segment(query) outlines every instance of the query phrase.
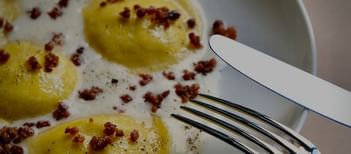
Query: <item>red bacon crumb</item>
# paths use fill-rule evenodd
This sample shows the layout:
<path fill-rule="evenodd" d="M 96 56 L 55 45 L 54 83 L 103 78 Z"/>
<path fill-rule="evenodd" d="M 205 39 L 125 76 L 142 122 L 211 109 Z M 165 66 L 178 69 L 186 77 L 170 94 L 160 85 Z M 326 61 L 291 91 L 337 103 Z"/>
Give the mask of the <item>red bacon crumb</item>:
<path fill-rule="evenodd" d="M 85 140 L 85 137 L 79 134 L 73 138 L 72 141 L 77 144 L 83 144 Z"/>
<path fill-rule="evenodd" d="M 61 9 L 62 8 L 56 7 L 54 7 L 51 11 L 47 13 L 51 18 L 51 19 L 55 20 L 59 17 L 63 15 L 63 13 Z"/>
<path fill-rule="evenodd" d="M 77 66 L 80 66 L 81 65 L 81 61 L 80 56 L 82 54 L 75 53 L 73 54 L 72 54 L 71 58 L 70 58 L 73 64 Z"/>
<path fill-rule="evenodd" d="M 66 128 L 64 133 L 67 134 L 74 136 L 75 135 L 79 133 L 79 129 L 76 127 L 68 127 Z"/>
<path fill-rule="evenodd" d="M 142 86 L 148 85 L 147 84 L 153 80 L 153 77 L 151 75 L 145 74 L 139 74 L 139 77 L 143 78 L 139 81 L 139 84 Z"/>
<path fill-rule="evenodd" d="M 13 142 L 15 143 L 19 143 L 27 138 L 28 138 L 34 135 L 34 130 L 32 128 L 26 126 L 18 128 L 17 132 L 18 136 Z"/>
<path fill-rule="evenodd" d="M 6 35 L 7 34 L 13 31 L 13 27 L 14 28 L 12 24 L 8 22 L 6 22 L 4 26 L 3 31 Z"/>
<path fill-rule="evenodd" d="M 192 29 L 196 26 L 196 22 L 195 19 L 189 19 L 188 21 L 187 19 L 187 24 L 188 28 Z"/>
<path fill-rule="evenodd" d="M 51 41 L 56 45 L 63 45 L 64 43 L 63 38 L 64 40 L 64 37 L 62 33 L 53 33 L 53 35 Z"/>
<path fill-rule="evenodd" d="M 217 34 L 225 36 L 234 40 L 238 39 L 237 38 L 237 33 L 236 29 L 232 26 L 227 28 L 225 28 L 225 26 L 223 22 L 224 21 L 218 20 L 216 20 L 213 24 L 213 29 L 212 27 L 213 34 Z"/>
<path fill-rule="evenodd" d="M 195 73 L 187 70 L 184 70 L 183 72 L 183 76 L 182 76 L 184 80 L 188 81 L 189 80 L 194 80 L 196 75 Z"/>
<path fill-rule="evenodd" d="M 79 97 L 87 101 L 95 100 L 96 96 L 104 91 L 101 88 L 97 87 L 91 87 L 93 88 L 82 90 L 84 91 L 79 91 Z"/>
<path fill-rule="evenodd" d="M 129 86 L 129 90 L 131 91 L 135 91 L 136 90 L 136 86 L 135 85 L 133 86 Z"/>
<path fill-rule="evenodd" d="M 41 11 L 39 7 L 35 7 L 31 9 L 32 10 L 27 11 L 27 13 L 31 19 L 35 20 L 36 19 L 40 17 L 41 15 Z"/>
<path fill-rule="evenodd" d="M 38 128 L 49 127 L 50 126 L 50 122 L 48 121 L 38 121 L 36 124 L 37 129 Z"/>
<path fill-rule="evenodd" d="M 195 71 L 198 73 L 202 73 L 200 74 L 206 75 L 211 72 L 212 72 L 215 67 L 216 67 L 217 63 L 216 59 L 214 58 L 211 59 L 206 61 L 200 61 L 196 63 L 194 63 Z"/>
<path fill-rule="evenodd" d="M 46 43 L 44 47 L 45 49 L 45 51 L 52 51 L 54 48 L 54 43 L 50 41 L 51 42 Z"/>
<path fill-rule="evenodd" d="M 133 142 L 137 142 L 137 141 L 139 137 L 139 132 L 138 131 L 134 129 L 130 134 L 130 141 Z"/>
<path fill-rule="evenodd" d="M 101 8 L 106 6 L 106 1 L 105 3 L 104 1 L 100 3 L 100 6 Z"/>
<path fill-rule="evenodd" d="M 0 144 L 0 153 L 3 154 L 23 154 L 24 152 L 23 148 L 20 146 L 13 144 Z"/>
<path fill-rule="evenodd" d="M 33 122 L 26 122 L 22 125 L 25 126 L 30 127 L 34 127 L 35 125 L 35 123 Z"/>
<path fill-rule="evenodd" d="M 131 13 L 130 15 L 130 9 L 126 7 L 125 7 L 123 11 L 121 12 L 120 13 L 120 14 L 123 19 L 127 19 L 130 18 Z"/>
<path fill-rule="evenodd" d="M 4 50 L 0 49 L 0 64 L 4 64 L 8 61 L 10 57 L 9 53 L 8 53 Z"/>
<path fill-rule="evenodd" d="M 167 18 L 168 19 L 172 21 L 174 21 L 180 18 L 181 14 L 178 12 L 174 10 L 173 10 L 169 12 L 168 11 Z"/>
<path fill-rule="evenodd" d="M 162 72 L 163 76 L 169 80 L 175 80 L 175 74 L 172 72 L 163 72 L 163 74 Z"/>
<path fill-rule="evenodd" d="M 68 110 L 68 106 L 62 103 L 61 102 L 53 113 L 53 117 L 57 120 L 60 120 L 66 118 L 70 116 L 70 112 Z"/>
<path fill-rule="evenodd" d="M 53 54 L 53 53 L 49 53 L 45 56 L 44 69 L 45 67 L 44 71 L 50 73 L 48 72 L 52 72 L 53 70 L 53 68 L 57 67 L 59 63 L 59 57 Z"/>
<path fill-rule="evenodd" d="M 89 144 L 91 145 L 89 146 L 93 149 L 91 150 L 100 151 L 102 150 L 110 144 L 112 143 L 112 138 L 108 136 L 102 137 L 98 137 L 94 136 L 91 140 Z"/>
<path fill-rule="evenodd" d="M 28 70 L 34 72 L 40 70 L 42 67 L 36 58 L 37 57 L 31 56 L 27 61 Z"/>
<path fill-rule="evenodd" d="M 170 92 L 171 91 L 167 90 L 160 94 L 156 95 L 152 94 L 151 92 L 147 92 L 144 96 L 143 99 L 144 97 L 144 102 L 147 102 L 151 104 L 152 106 L 151 110 L 152 112 L 156 112 L 161 106 L 163 100 L 167 97 L 168 97 L 168 96 Z"/>
<path fill-rule="evenodd" d="M 115 132 L 117 127 L 116 125 L 110 122 L 106 122 L 104 125 L 104 131 L 103 131 L 105 135 L 111 136 L 114 135 Z"/>
<path fill-rule="evenodd" d="M 144 8 L 140 8 L 136 10 L 136 14 L 138 18 L 143 18 L 146 14 L 146 10 Z"/>
<path fill-rule="evenodd" d="M 69 4 L 69 0 L 61 0 L 58 2 L 58 6 L 61 8 L 67 8 Z"/>
<path fill-rule="evenodd" d="M 190 44 L 193 48 L 198 49 L 202 48 L 204 46 L 201 44 L 200 37 L 201 36 L 197 36 L 195 33 L 191 32 L 188 36 L 190 41 Z"/>
<path fill-rule="evenodd" d="M 76 49 L 76 53 L 81 54 L 83 54 L 85 49 L 84 47 L 78 47 L 80 48 Z"/>
<path fill-rule="evenodd" d="M 2 28 L 4 23 L 4 20 L 1 16 L 0 18 L 0 28 Z"/>
<path fill-rule="evenodd" d="M 124 134 L 123 130 L 116 128 L 115 132 L 116 132 L 115 136 L 118 137 L 123 137 L 124 135 Z"/>
<path fill-rule="evenodd" d="M 120 95 L 120 99 L 124 102 L 122 103 L 128 103 L 132 101 L 133 99 L 130 95 L 126 94 L 121 96 Z"/>
<path fill-rule="evenodd" d="M 193 99 L 198 95 L 200 87 L 198 84 L 192 84 L 191 86 L 187 85 L 184 86 L 180 84 L 176 84 L 178 85 L 175 85 L 175 91 L 178 96 L 182 99 L 182 103 L 185 103 L 192 99 Z"/>

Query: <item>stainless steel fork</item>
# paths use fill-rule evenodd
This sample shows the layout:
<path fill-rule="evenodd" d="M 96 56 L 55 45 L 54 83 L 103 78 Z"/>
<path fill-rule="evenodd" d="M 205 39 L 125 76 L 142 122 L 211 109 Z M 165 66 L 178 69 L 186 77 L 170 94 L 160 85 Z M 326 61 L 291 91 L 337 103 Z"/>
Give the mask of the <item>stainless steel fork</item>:
<path fill-rule="evenodd" d="M 182 109 L 193 115 L 193 117 L 177 114 L 172 114 L 173 117 L 179 120 L 195 127 L 233 146 L 243 152 L 248 154 L 261 153 L 291 153 L 295 154 L 306 153 L 318 154 L 320 153 L 316 147 L 309 141 L 288 127 L 256 111 L 232 102 L 212 96 L 201 93 L 199 98 L 192 100 L 189 106 L 181 106 Z"/>

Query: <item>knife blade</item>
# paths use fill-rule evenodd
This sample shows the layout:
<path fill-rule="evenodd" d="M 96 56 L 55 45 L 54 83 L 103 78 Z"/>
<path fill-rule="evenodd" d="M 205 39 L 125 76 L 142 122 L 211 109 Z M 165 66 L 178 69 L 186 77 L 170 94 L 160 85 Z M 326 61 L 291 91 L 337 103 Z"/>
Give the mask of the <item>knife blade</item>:
<path fill-rule="evenodd" d="M 312 75 L 293 66 L 288 64 L 257 50 L 235 41 L 219 35 L 215 35 L 210 38 L 209 44 L 212 50 L 224 61 L 235 69 L 254 81 L 272 91 L 308 109 L 348 127 L 351 127 L 351 92 L 350 92 L 324 80 Z"/>

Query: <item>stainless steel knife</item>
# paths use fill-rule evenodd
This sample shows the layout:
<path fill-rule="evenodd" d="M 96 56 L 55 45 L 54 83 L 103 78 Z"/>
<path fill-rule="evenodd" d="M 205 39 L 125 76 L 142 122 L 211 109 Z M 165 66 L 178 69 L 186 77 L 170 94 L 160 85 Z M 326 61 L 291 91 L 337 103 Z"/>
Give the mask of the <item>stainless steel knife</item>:
<path fill-rule="evenodd" d="M 215 35 L 210 38 L 209 44 L 212 50 L 223 60 L 228 64 L 249 78 L 278 94 L 306 108 L 324 116 L 346 126 L 351 127 L 351 92 L 350 92 L 308 73 L 261 52 L 238 42 L 219 35 Z"/>

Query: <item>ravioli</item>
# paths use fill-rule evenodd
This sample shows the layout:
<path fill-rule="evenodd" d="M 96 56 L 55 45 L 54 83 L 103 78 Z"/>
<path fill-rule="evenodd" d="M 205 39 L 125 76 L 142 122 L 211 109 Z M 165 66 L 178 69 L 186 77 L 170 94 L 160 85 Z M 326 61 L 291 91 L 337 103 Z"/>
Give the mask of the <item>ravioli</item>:
<path fill-rule="evenodd" d="M 133 70 L 147 70 L 152 71 L 165 69 L 169 66 L 177 63 L 189 53 L 188 46 L 188 33 L 192 31 L 187 27 L 186 22 L 188 19 L 193 18 L 194 13 L 190 12 L 188 8 L 190 2 L 169 0 L 128 0 L 120 1 L 101 7 L 102 0 L 92 0 L 84 10 L 83 13 L 85 38 L 90 45 L 107 59 Z M 171 11 L 177 11 L 181 16 L 168 27 L 161 26 L 153 24 L 148 17 L 138 18 L 135 7 L 133 6 L 138 5 L 143 8 L 160 8 L 162 7 L 167 8 Z M 130 10 L 130 17 L 124 20 L 120 13 L 127 8 Z"/>
<path fill-rule="evenodd" d="M 5 45 L 2 49 L 10 55 L 9 60 L 5 63 L 0 65 L 0 99 L 1 97 L 0 106 L 0 119 L 11 120 L 17 120 L 23 118 L 28 118 L 50 112 L 56 107 L 59 102 L 69 97 L 74 89 L 78 78 L 75 66 L 68 59 L 56 52 L 54 54 L 59 57 L 59 62 L 57 67 L 53 68 L 52 72 L 45 72 L 43 68 L 34 72 L 28 70 L 28 59 L 33 56 L 35 57 L 40 65 L 44 67 L 45 56 L 49 53 L 42 49 L 42 48 L 27 42 L 16 42 Z"/>
<path fill-rule="evenodd" d="M 150 128 L 146 128 L 144 124 L 138 122 L 131 117 L 123 115 L 101 115 L 99 116 L 95 116 L 91 118 L 86 118 L 64 123 L 50 129 L 34 137 L 27 140 L 26 143 L 28 147 L 29 154 L 50 154 L 48 153 L 57 154 L 67 153 L 74 154 L 90 153 L 113 154 L 118 153 L 120 154 L 125 153 L 136 154 L 134 153 L 165 154 L 169 153 L 170 143 L 169 137 L 167 129 L 159 117 L 153 117 L 153 126 Z M 89 147 L 89 142 L 93 136 L 103 136 L 104 125 L 107 121 L 116 124 L 118 129 L 124 130 L 124 137 L 114 137 L 113 142 L 101 151 L 94 151 Z M 79 130 L 79 134 L 84 136 L 85 139 L 83 144 L 77 144 L 72 141 L 72 136 L 65 134 L 65 129 L 68 127 L 77 127 Z M 133 143 L 129 141 L 129 135 L 132 130 L 136 130 L 140 133 L 137 142 Z"/>

